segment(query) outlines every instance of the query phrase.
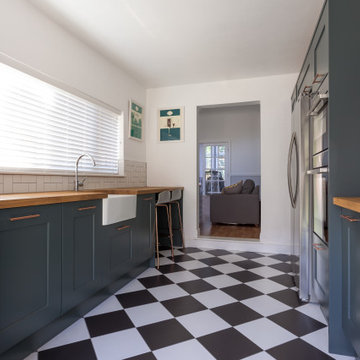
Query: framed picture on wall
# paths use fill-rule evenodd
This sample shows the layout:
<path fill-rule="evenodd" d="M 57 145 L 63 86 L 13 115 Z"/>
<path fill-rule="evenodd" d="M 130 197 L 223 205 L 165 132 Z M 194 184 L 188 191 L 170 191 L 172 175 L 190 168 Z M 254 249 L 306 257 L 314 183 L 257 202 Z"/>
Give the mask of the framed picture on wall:
<path fill-rule="evenodd" d="M 184 141 L 184 107 L 171 107 L 164 109 L 159 109 L 158 118 L 158 137 L 159 141 L 163 143 L 168 142 L 175 142 Z"/>
<path fill-rule="evenodd" d="M 129 138 L 134 140 L 141 141 L 142 141 L 143 137 L 143 116 L 144 108 L 136 102 L 130 99 L 129 104 Z"/>

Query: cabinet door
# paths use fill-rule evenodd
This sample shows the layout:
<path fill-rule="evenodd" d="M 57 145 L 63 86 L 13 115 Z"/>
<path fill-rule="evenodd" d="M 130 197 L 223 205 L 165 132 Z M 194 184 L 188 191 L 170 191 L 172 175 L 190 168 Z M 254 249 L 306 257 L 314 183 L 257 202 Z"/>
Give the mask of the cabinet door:
<path fill-rule="evenodd" d="M 105 284 L 108 284 L 119 278 L 124 274 L 129 271 L 131 267 L 132 251 L 132 244 L 134 221 L 126 221 L 116 224 L 107 226 L 104 230 L 107 244 L 107 254 L 105 266 Z"/>
<path fill-rule="evenodd" d="M 101 276 L 96 265 L 98 250 L 101 246 L 101 239 L 98 235 L 101 227 L 101 201 L 92 201 L 68 203 L 62 205 L 62 216 L 63 220 L 62 225 L 62 262 L 63 266 L 62 271 L 62 313 L 67 311 L 89 297 L 101 287 Z"/>
<path fill-rule="evenodd" d="M 8 349 L 31 334 L 49 323 L 60 315 L 61 287 L 61 209 L 60 205 L 42 206 L 0 210 L 0 353 Z"/>
<path fill-rule="evenodd" d="M 344 211 L 344 215 L 348 218 L 344 218 L 342 222 L 342 255 L 343 295 L 343 327 L 345 332 L 349 337 L 358 356 L 360 356 L 360 275 L 359 277 L 360 269 L 360 214 L 347 211 Z"/>
<path fill-rule="evenodd" d="M 328 246 L 318 239 L 314 233 L 313 236 L 313 286 L 314 292 L 316 297 L 320 304 L 324 314 L 328 320 L 329 294 L 329 251 Z"/>
<path fill-rule="evenodd" d="M 314 36 L 313 43 L 314 70 L 313 77 L 314 77 L 313 84 L 313 92 L 317 91 L 317 90 L 328 73 L 329 69 L 329 56 L 328 17 L 328 5 L 326 5 L 323 12 Z"/>
<path fill-rule="evenodd" d="M 310 94 L 312 90 L 313 74 L 314 63 L 313 60 L 312 45 L 303 65 L 302 69 L 300 73 L 298 82 L 297 83 L 297 95 L 299 96 L 303 95 Z"/>
<path fill-rule="evenodd" d="M 154 224 L 155 219 L 154 210 L 155 197 L 152 193 L 148 195 L 138 195 L 137 200 L 137 206 L 136 227 L 134 232 L 133 247 L 133 262 L 138 264 L 143 262 L 152 257 L 154 252 Z"/>

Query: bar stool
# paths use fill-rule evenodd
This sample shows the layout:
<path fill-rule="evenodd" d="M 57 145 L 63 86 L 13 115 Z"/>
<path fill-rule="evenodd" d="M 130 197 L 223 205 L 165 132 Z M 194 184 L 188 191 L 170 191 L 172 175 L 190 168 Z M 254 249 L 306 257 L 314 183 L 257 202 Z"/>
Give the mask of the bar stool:
<path fill-rule="evenodd" d="M 158 198 L 156 203 L 155 206 L 155 220 L 156 242 L 157 264 L 157 268 L 159 268 L 159 240 L 158 219 L 158 208 L 161 207 L 165 207 L 167 215 L 168 226 L 169 230 L 169 234 L 171 246 L 171 250 L 172 258 L 174 258 L 173 239 L 172 228 L 171 213 L 171 209 L 168 208 L 172 205 L 170 205 L 171 198 L 171 194 L 170 191 L 163 191 L 158 194 Z"/>
<path fill-rule="evenodd" d="M 180 201 L 182 197 L 182 192 L 180 189 L 176 189 L 171 192 L 171 197 L 169 205 L 170 219 L 172 219 L 171 214 L 171 206 L 172 204 L 176 204 L 178 209 L 178 214 L 180 229 L 182 241 L 182 248 L 184 248 L 185 247 L 184 242 L 183 229 L 181 212 Z M 172 227 L 172 222 L 171 225 Z"/>

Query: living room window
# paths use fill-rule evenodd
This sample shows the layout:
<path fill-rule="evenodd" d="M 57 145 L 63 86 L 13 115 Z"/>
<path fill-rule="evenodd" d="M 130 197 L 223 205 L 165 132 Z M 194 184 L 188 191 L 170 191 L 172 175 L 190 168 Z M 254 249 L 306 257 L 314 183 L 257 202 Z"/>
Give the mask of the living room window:
<path fill-rule="evenodd" d="M 211 194 L 220 193 L 225 185 L 227 185 L 228 171 L 229 154 L 228 143 L 218 143 L 216 144 L 204 144 L 203 147 L 204 171 L 204 175 L 203 178 L 205 179 L 204 190 L 203 188 L 205 194 Z"/>
<path fill-rule="evenodd" d="M 123 125 L 122 114 L 102 104 L 98 101 L 76 95 L 0 62 L 0 172 L 17 173 L 31 173 L 66 174 L 73 173 L 76 159 L 80 154 L 87 153 L 93 156 L 96 162 L 96 168 L 85 158 L 82 167 L 84 173 L 90 175 L 122 175 L 122 149 Z"/>

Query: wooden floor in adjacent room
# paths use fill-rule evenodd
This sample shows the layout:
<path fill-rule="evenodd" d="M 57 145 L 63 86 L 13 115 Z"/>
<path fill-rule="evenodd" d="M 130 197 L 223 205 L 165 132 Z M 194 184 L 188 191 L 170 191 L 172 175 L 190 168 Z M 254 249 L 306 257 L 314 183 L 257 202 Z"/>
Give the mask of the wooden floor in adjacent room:
<path fill-rule="evenodd" d="M 200 203 L 199 226 L 200 230 L 200 236 L 207 236 L 225 238 L 240 238 L 255 239 L 259 239 L 261 230 L 260 226 L 250 225 L 240 225 L 218 224 L 212 224 L 210 221 L 210 197 L 205 195 L 206 196 L 202 196 Z"/>

